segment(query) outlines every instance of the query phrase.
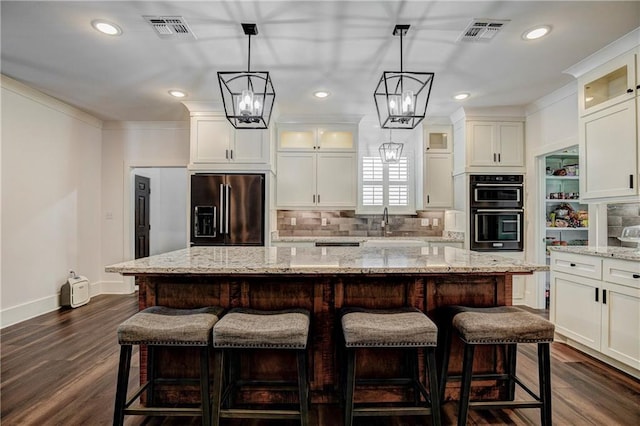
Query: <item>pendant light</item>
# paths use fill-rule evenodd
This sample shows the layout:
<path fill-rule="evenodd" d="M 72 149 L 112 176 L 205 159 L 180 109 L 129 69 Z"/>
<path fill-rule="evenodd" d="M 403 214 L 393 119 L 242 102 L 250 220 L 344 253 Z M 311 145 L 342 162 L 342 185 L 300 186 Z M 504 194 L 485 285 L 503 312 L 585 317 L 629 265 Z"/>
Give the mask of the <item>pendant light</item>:
<path fill-rule="evenodd" d="M 374 93 L 374 98 L 381 128 L 398 129 L 413 129 L 424 119 L 434 76 L 433 72 L 409 72 L 403 70 L 403 39 L 411 25 L 396 25 L 392 34 L 400 37 L 400 71 L 384 71 Z"/>
<path fill-rule="evenodd" d="M 268 72 L 251 71 L 250 67 L 251 45 L 251 36 L 258 34 L 257 25 L 252 23 L 241 23 L 244 33 L 248 38 L 248 66 L 246 72 L 217 72 L 226 116 L 235 129 L 268 129 L 275 97 L 275 92 Z"/>
<path fill-rule="evenodd" d="M 389 129 L 389 142 L 380 144 L 382 145 L 379 148 L 379 152 L 381 159 L 384 163 L 394 163 L 399 162 L 403 149 L 404 144 L 400 143 L 396 143 L 392 141 L 391 133 L 391 129 Z"/>

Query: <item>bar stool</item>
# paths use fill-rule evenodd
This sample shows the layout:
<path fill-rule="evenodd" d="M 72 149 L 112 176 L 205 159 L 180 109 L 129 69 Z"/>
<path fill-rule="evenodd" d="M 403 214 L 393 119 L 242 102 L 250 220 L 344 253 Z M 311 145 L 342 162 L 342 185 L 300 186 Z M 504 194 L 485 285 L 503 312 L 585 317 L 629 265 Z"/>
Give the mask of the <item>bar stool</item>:
<path fill-rule="evenodd" d="M 213 346 L 215 350 L 215 359 L 213 391 L 212 424 L 218 426 L 221 418 L 286 419 L 299 419 L 302 426 L 308 426 L 309 394 L 307 376 L 307 358 L 306 351 L 308 340 L 310 320 L 309 311 L 302 309 L 294 309 L 274 311 L 265 311 L 243 308 L 233 308 L 213 327 Z M 243 350 L 295 350 L 297 362 L 297 387 L 299 403 L 298 409 L 283 409 L 234 406 L 234 394 L 244 387 L 253 385 L 275 389 L 290 389 L 293 383 L 285 381 L 263 380 L 241 380 L 238 364 L 233 362 Z M 223 390 L 223 376 L 228 378 Z"/>
<path fill-rule="evenodd" d="M 464 343 L 463 367 L 458 414 L 458 425 L 466 425 L 468 409 L 515 408 L 539 408 L 541 412 L 541 422 L 543 426 L 552 424 L 551 397 L 550 344 L 554 336 L 554 324 L 538 316 L 511 306 L 484 308 L 472 308 L 455 306 L 450 308 L 451 327 Z M 516 361 L 517 347 L 518 343 L 537 343 L 538 358 L 539 394 L 537 395 L 516 376 Z M 504 345 L 506 349 L 506 374 L 472 374 L 475 348 L 479 345 Z M 471 384 L 474 379 L 493 379 L 507 381 L 507 399 L 498 401 L 470 401 Z M 441 376 L 441 396 L 443 396 L 448 378 L 448 361 L 450 353 L 450 337 L 451 330 L 447 330 L 449 339 L 443 339 L 446 343 L 444 348 Z M 525 401 L 514 401 L 516 383 L 534 399 Z"/>
<path fill-rule="evenodd" d="M 210 425 L 211 403 L 209 388 L 209 349 L 211 341 L 211 331 L 223 309 L 218 307 L 208 307 L 196 309 L 175 309 L 162 306 L 153 306 L 138 312 L 121 324 L 117 329 L 118 339 L 121 346 L 113 425 L 123 425 L 125 415 L 170 416 L 202 416 L 202 425 Z M 200 347 L 200 379 L 174 378 L 166 378 L 156 377 L 155 348 L 168 346 L 177 347 Z M 157 384 L 177 385 L 200 384 L 201 402 L 200 408 L 178 408 L 155 406 L 154 389 Z M 143 384 L 127 399 L 128 384 L 132 350 L 132 345 L 147 345 L 147 382 Z M 146 390 L 147 399 L 146 406 L 128 407 Z"/>
<path fill-rule="evenodd" d="M 344 308 L 341 313 L 341 320 L 347 361 L 346 372 L 343 377 L 345 406 L 345 426 L 351 426 L 355 416 L 424 416 L 431 415 L 433 425 L 440 425 L 441 419 L 436 370 L 435 351 L 437 340 L 437 327 L 424 313 L 414 308 L 404 308 L 385 310 L 378 309 Z M 366 379 L 356 378 L 356 351 L 362 348 L 394 348 L 410 352 L 409 377 Z M 410 403 L 395 404 L 375 402 L 353 404 L 356 385 L 399 385 L 412 387 L 415 399 Z M 423 349 L 426 361 L 429 385 L 429 393 L 421 382 L 418 371 L 418 349 Z M 419 400 L 421 395 L 425 401 Z"/>

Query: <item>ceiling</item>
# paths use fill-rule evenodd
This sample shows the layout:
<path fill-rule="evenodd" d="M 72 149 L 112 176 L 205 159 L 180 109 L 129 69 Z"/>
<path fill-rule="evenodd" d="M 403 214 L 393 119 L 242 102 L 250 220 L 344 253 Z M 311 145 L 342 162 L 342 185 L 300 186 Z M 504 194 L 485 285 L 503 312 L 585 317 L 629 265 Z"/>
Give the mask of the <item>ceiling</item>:
<path fill-rule="evenodd" d="M 279 111 L 288 116 L 342 116 L 375 114 L 373 91 L 383 71 L 399 71 L 400 39 L 391 34 L 396 23 L 412 25 L 404 40 L 404 70 L 436 72 L 427 117 L 447 116 L 461 106 L 478 107 L 525 105 L 571 82 L 573 78 L 563 71 L 640 25 L 640 1 L 332 1 L 1 1 L 1 72 L 104 120 L 167 121 L 187 119 L 187 109 L 167 91 L 176 88 L 188 91 L 187 101 L 221 101 L 216 71 L 241 71 L 247 68 L 247 39 L 239 23 L 257 23 L 259 34 L 251 39 L 251 70 L 271 72 Z M 182 16 L 197 38 L 161 39 L 142 16 Z M 459 42 L 458 38 L 474 17 L 510 20 L 490 42 Z M 102 17 L 121 26 L 122 36 L 106 36 L 92 29 L 91 21 Z M 541 23 L 553 26 L 550 35 L 535 41 L 525 41 L 520 37 L 525 30 Z M 332 96 L 320 101 L 311 95 L 318 89 L 328 90 Z M 462 102 L 451 99 L 458 92 L 469 92 L 472 97 Z"/>

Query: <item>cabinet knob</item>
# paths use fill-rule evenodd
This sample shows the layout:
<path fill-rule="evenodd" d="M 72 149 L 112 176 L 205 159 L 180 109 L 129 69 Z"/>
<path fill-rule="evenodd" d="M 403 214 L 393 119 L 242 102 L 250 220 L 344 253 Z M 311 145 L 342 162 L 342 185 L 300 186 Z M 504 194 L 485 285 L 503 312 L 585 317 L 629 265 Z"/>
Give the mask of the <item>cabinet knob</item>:
<path fill-rule="evenodd" d="M 635 279 L 640 279 L 640 274 L 632 274 L 632 277 Z"/>
<path fill-rule="evenodd" d="M 575 267 L 577 265 L 574 263 L 570 263 L 571 268 L 572 267 Z"/>
<path fill-rule="evenodd" d="M 628 90 L 627 88 L 627 93 L 633 93 L 634 89 L 630 88 Z"/>

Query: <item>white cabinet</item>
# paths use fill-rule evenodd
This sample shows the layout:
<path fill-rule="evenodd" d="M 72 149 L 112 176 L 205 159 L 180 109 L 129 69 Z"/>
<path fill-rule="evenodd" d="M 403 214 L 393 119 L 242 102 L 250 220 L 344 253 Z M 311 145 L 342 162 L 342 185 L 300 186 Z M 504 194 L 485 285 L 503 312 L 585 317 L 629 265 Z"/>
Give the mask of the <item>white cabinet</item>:
<path fill-rule="evenodd" d="M 355 151 L 357 138 L 357 126 L 346 124 L 336 124 L 321 126 L 301 124 L 278 124 L 278 151 Z"/>
<path fill-rule="evenodd" d="M 639 96 L 640 79 L 636 65 L 637 55 L 636 50 L 621 55 L 581 76 L 578 81 L 579 95 L 579 133 L 581 162 L 583 166 L 583 178 L 581 184 L 581 198 L 593 202 L 636 200 L 640 193 L 639 187 L 640 152 L 638 145 L 638 127 L 640 123 Z"/>
<path fill-rule="evenodd" d="M 449 125 L 433 125 L 425 124 L 424 129 L 424 143 L 425 153 L 451 153 L 453 143 L 451 129 Z"/>
<path fill-rule="evenodd" d="M 210 115 L 199 115 L 191 117 L 191 133 L 190 137 L 191 143 L 190 157 L 192 165 L 201 165 L 214 164 L 227 166 L 236 164 L 241 165 L 253 164 L 266 165 L 269 161 L 269 134 L 267 130 L 235 130 L 223 115 L 216 114 Z"/>
<path fill-rule="evenodd" d="M 308 124 L 279 124 L 278 129 L 278 140 L 276 202 L 278 208 L 306 208 L 315 207 L 355 209 L 357 198 L 357 164 L 356 160 L 357 126 L 346 124 L 318 125 Z"/>
<path fill-rule="evenodd" d="M 424 208 L 436 208 L 451 207 L 453 204 L 453 188 L 452 165 L 452 154 L 446 153 L 426 153 L 424 156 Z"/>
<path fill-rule="evenodd" d="M 522 122 L 502 122 L 480 121 L 469 121 L 467 124 L 467 165 L 471 167 L 486 166 L 501 166 L 520 167 L 524 166 L 524 126 Z"/>
<path fill-rule="evenodd" d="M 638 141 L 636 132 L 637 118 L 636 99 L 630 99 L 581 118 L 579 131 L 581 164 L 583 164 L 583 175 L 580 193 L 582 199 L 587 200 L 634 196 L 638 194 Z"/>
<path fill-rule="evenodd" d="M 640 262 L 603 258 L 592 256 L 563 253 L 553 251 L 551 255 L 551 294 L 550 317 L 556 326 L 556 333 L 568 339 L 567 343 L 571 344 L 575 343 L 594 350 L 594 354 L 603 354 L 607 357 L 632 368 L 640 374 Z"/>
<path fill-rule="evenodd" d="M 333 153 L 279 152 L 277 162 L 278 166 L 277 183 L 277 204 L 278 208 L 309 207 L 321 206 L 319 207 L 354 208 L 356 203 L 356 163 L 355 154 L 338 152 Z"/>

